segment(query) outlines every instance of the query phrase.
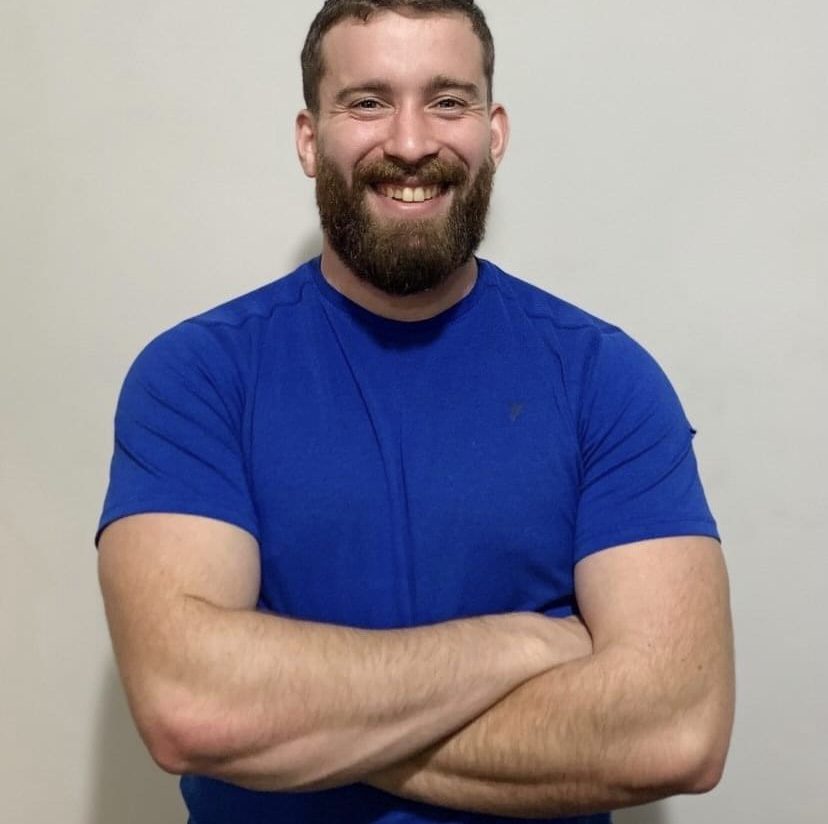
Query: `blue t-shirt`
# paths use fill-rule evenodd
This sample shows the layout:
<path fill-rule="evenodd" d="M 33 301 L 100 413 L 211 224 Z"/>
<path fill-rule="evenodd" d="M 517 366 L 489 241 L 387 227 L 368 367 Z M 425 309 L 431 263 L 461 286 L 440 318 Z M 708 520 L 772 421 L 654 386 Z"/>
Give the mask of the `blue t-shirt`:
<path fill-rule="evenodd" d="M 98 532 L 117 518 L 143 512 L 189 513 L 227 521 L 249 531 L 259 542 L 262 569 L 259 608 L 287 617 L 374 629 L 409 627 L 477 615 L 529 610 L 562 617 L 576 610 L 573 581 L 576 562 L 600 549 L 644 539 L 691 534 L 718 537 L 699 479 L 692 447 L 693 431 L 670 384 L 654 360 L 622 331 L 482 261 L 470 295 L 443 313 L 419 323 L 393 321 L 371 314 L 329 287 L 316 258 L 280 280 L 172 328 L 152 342 L 132 365 L 119 398 L 111 479 Z M 194 824 L 271 824 L 275 822 L 489 822 L 517 820 L 447 810 L 410 802 L 360 784 L 314 793 L 256 793 L 203 777 L 184 777 L 181 786 Z M 599 824 L 608 816 L 585 816 L 566 821 Z"/>

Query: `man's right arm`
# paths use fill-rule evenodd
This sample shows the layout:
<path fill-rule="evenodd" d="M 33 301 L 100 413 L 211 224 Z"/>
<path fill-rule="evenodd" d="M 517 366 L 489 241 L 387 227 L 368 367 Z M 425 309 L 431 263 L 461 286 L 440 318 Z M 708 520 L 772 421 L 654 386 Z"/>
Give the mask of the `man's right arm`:
<path fill-rule="evenodd" d="M 99 572 L 109 625 L 121 675 L 136 724 L 155 760 L 168 772 L 203 774 L 257 790 L 297 790 L 344 785 L 413 755 L 460 729 L 524 682 L 558 664 L 590 653 L 589 638 L 579 624 L 553 620 L 531 613 L 486 616 L 409 629 L 375 631 L 294 620 L 254 611 L 261 583 L 257 542 L 246 531 L 222 522 L 187 515 L 147 514 L 124 518 L 107 527 L 100 540 Z"/>

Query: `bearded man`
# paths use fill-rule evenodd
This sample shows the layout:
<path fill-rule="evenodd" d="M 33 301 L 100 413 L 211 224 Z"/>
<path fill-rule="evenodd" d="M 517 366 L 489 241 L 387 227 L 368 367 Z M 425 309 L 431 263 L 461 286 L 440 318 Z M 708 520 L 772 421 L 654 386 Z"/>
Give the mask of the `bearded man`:
<path fill-rule="evenodd" d="M 148 346 L 130 370 L 119 400 L 111 481 L 99 529 L 100 576 L 119 668 L 138 729 L 160 767 L 179 775 L 192 824 L 275 822 L 475 822 L 509 820 L 608 822 L 610 809 L 715 786 L 722 772 L 733 714 L 733 666 L 727 583 L 716 527 L 698 480 L 689 422 L 656 362 L 620 330 L 474 257 L 483 234 L 494 174 L 508 143 L 507 112 L 492 100 L 493 41 L 480 8 L 463 0 L 328 0 L 310 28 L 302 59 L 306 108 L 296 119 L 297 150 L 304 172 L 314 179 L 323 232 L 322 254 L 286 277 L 171 329 Z"/>

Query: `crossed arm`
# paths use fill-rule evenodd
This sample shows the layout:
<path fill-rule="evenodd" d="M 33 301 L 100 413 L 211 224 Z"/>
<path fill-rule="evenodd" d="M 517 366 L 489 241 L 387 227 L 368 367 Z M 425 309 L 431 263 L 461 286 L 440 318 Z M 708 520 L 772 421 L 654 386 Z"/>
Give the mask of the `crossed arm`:
<path fill-rule="evenodd" d="M 252 537 L 229 525 L 189 516 L 143 515 L 118 521 L 105 531 L 100 544 L 100 575 L 114 647 L 132 712 L 151 753 L 165 770 L 209 775 L 255 789 L 290 790 L 332 787 L 360 780 L 397 795 L 448 807 L 517 816 L 568 814 L 628 805 L 675 793 L 708 789 L 719 779 L 732 719 L 732 659 L 726 577 L 717 543 L 703 538 L 667 539 L 603 551 L 580 563 L 576 571 L 577 594 L 595 649 L 578 623 L 527 613 L 483 617 L 412 629 L 376 632 L 289 620 L 253 611 L 259 587 L 258 551 Z"/>
<path fill-rule="evenodd" d="M 400 796 L 457 809 L 524 817 L 581 814 L 639 804 L 678 793 L 708 791 L 721 777 L 732 725 L 734 698 L 733 652 L 727 577 L 718 542 L 706 538 L 688 537 L 650 541 L 604 551 L 581 562 L 576 571 L 576 585 L 583 616 L 594 636 L 594 655 L 566 663 L 527 682 L 458 733 L 406 761 L 368 778 L 368 783 Z"/>

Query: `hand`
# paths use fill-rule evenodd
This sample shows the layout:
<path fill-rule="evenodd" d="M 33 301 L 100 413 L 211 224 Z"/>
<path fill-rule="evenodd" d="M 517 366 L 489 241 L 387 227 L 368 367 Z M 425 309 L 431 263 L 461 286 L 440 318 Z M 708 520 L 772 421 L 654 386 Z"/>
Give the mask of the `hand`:
<path fill-rule="evenodd" d="M 586 626 L 580 618 L 573 616 L 562 618 L 551 618 L 539 613 L 519 613 L 525 622 L 524 627 L 534 638 L 542 641 L 542 654 L 547 667 L 553 667 L 593 654 L 592 638 Z"/>
<path fill-rule="evenodd" d="M 587 627 L 579 617 L 574 615 L 563 618 L 547 618 L 553 625 L 554 630 L 553 649 L 559 656 L 558 665 L 580 658 L 592 655 L 593 651 L 593 644 L 591 635 Z"/>

